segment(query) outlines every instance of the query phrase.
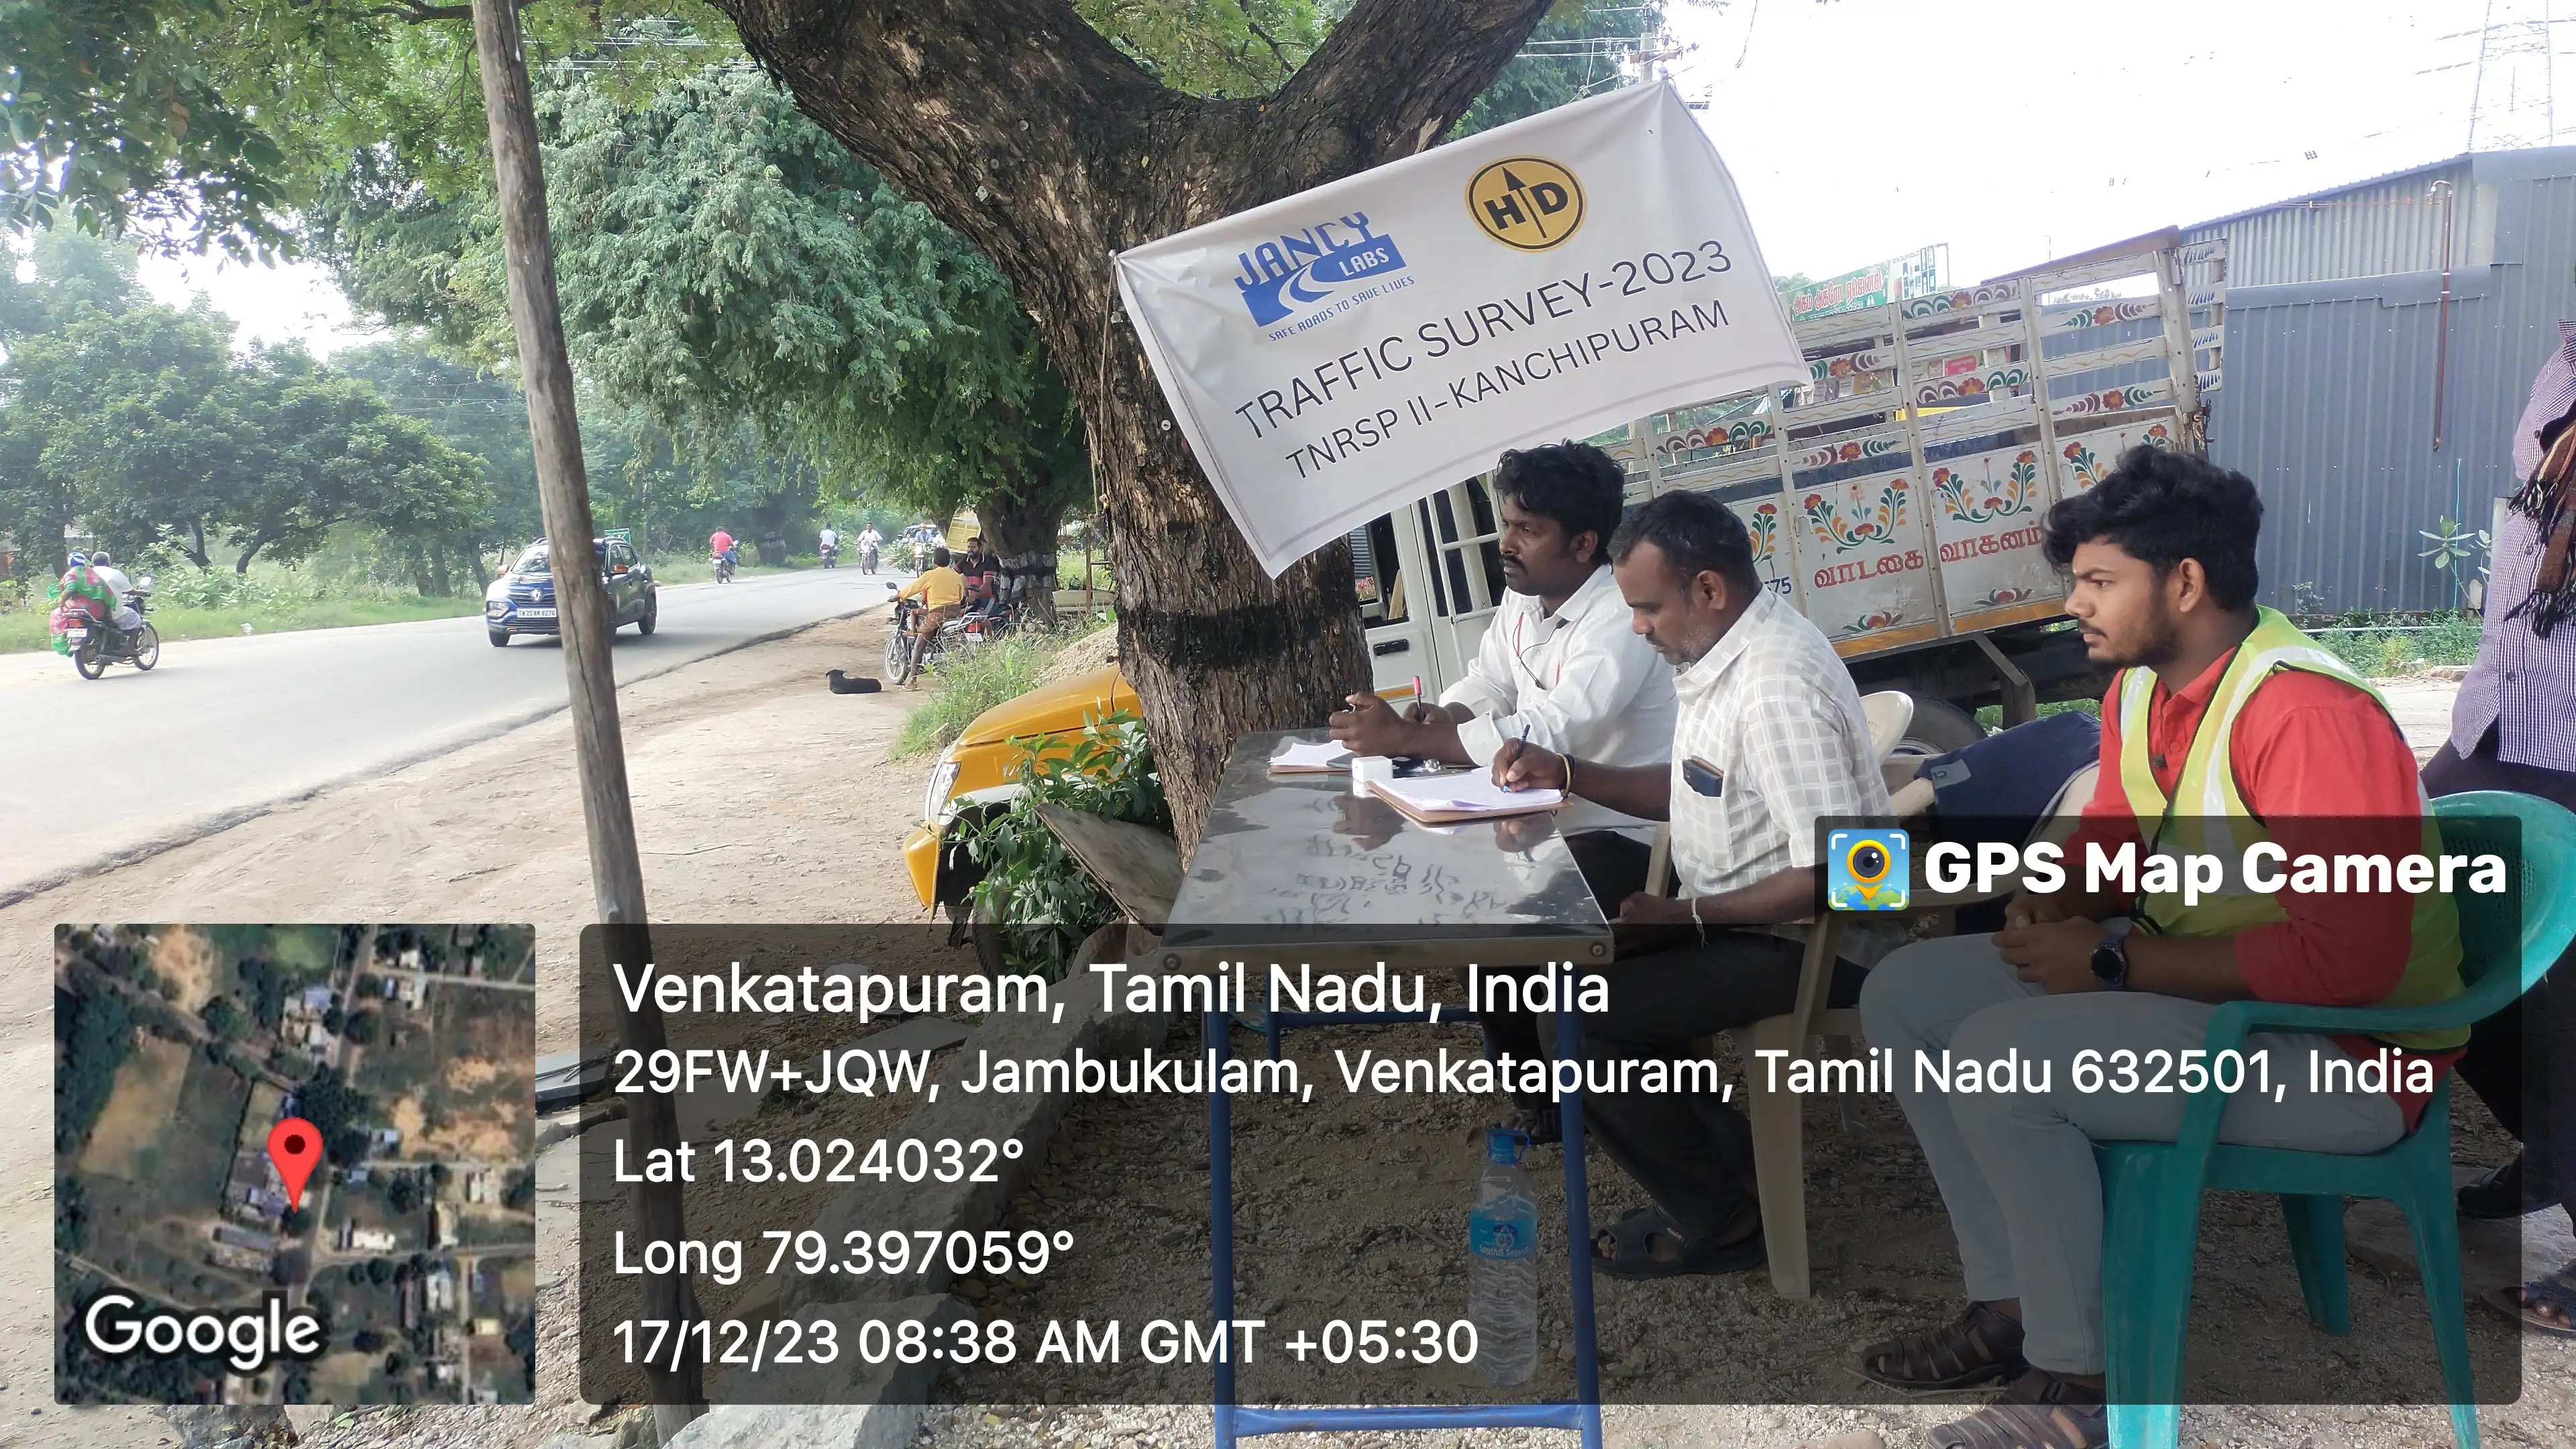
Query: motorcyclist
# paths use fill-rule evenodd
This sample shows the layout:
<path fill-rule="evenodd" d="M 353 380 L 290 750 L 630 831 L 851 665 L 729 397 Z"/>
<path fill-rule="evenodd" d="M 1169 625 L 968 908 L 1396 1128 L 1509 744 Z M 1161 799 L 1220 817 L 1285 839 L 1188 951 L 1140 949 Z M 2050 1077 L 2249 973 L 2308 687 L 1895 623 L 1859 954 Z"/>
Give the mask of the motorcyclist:
<path fill-rule="evenodd" d="M 934 549 L 930 567 L 897 592 L 895 604 L 919 595 L 925 606 L 916 624 L 908 688 L 920 689 L 922 666 L 931 641 L 935 640 L 941 627 L 958 612 L 964 592 L 964 579 L 952 565 L 952 557 L 946 548 Z"/>
<path fill-rule="evenodd" d="M 882 537 L 870 523 L 864 527 L 857 540 L 864 571 L 872 575 L 875 570 Z"/>
<path fill-rule="evenodd" d="M 66 572 L 47 594 L 56 605 L 51 616 L 51 644 L 56 653 L 69 656 L 73 651 L 68 632 L 71 628 L 94 628 L 107 621 L 121 596 L 110 593 L 83 553 L 76 551 L 69 555 Z"/>
<path fill-rule="evenodd" d="M 720 525 L 709 537 L 711 556 L 724 566 L 730 568 L 738 564 L 737 552 L 738 544 L 734 536 Z"/>
<path fill-rule="evenodd" d="M 88 565 L 110 592 L 111 597 L 120 607 L 133 586 L 125 574 L 113 566 L 109 552 L 103 549 L 91 551 L 88 556 Z"/>
<path fill-rule="evenodd" d="M 833 561 L 839 548 L 839 537 L 837 530 L 826 524 L 820 529 L 818 537 L 819 551 L 827 565 Z"/>

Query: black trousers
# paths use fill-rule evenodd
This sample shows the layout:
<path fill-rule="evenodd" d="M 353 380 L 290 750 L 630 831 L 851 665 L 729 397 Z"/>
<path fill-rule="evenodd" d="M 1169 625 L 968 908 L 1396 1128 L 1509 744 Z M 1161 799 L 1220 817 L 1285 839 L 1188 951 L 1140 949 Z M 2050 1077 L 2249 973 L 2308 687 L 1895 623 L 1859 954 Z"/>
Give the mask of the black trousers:
<path fill-rule="evenodd" d="M 1697 943 L 1617 962 L 1608 969 L 1609 1009 L 1585 1020 L 1585 1055 L 1591 1063 L 1695 1059 L 1701 1038 L 1787 1011 L 1793 1003 L 1803 949 L 1797 942 L 1751 932 L 1711 931 L 1705 945 Z M 1713 1237 L 1737 1219 L 1755 1199 L 1750 1123 L 1716 1093 L 1585 1092 L 1587 1129 L 1688 1237 Z M 1862 971 L 1840 962 L 1830 999 L 1835 1006 L 1857 1001 Z M 1608 1077 L 1606 1066 L 1591 1074 Z"/>
<path fill-rule="evenodd" d="M 1581 832 L 1564 838 L 1587 885 L 1606 917 L 1615 920 L 1624 900 L 1645 889 L 1651 847 L 1611 830 Z M 1498 1013 L 1482 1022 L 1487 1056 L 1510 1055 L 1519 1059 L 1534 1059 L 1543 1053 L 1536 1013 Z M 1515 1100 L 1523 1109 L 1536 1109 L 1546 1098 L 1515 1093 Z"/>
<path fill-rule="evenodd" d="M 2576 967 L 2573 947 L 2533 989 L 2508 1008 L 2474 1027 L 2457 1071 L 2507 1130 L 2524 1143 L 2524 1192 L 2531 1201 L 2559 1200 L 2576 1216 Z M 2576 810 L 2576 775 L 2500 761 L 2496 732 L 2491 728 L 2472 754 L 2464 758 L 2448 743 L 2421 771 L 2426 792 L 2435 797 L 2480 790 L 2506 790 L 2537 796 Z"/>

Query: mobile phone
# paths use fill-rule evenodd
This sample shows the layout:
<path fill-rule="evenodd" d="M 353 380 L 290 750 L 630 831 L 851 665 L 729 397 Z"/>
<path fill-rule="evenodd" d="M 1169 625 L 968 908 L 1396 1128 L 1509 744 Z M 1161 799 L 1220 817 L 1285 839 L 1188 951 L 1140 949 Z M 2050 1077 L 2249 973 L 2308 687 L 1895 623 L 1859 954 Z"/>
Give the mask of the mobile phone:
<path fill-rule="evenodd" d="M 1723 777 L 1721 772 L 1704 760 L 1694 756 L 1684 759 L 1682 775 L 1687 787 L 1700 796 L 1715 798 L 1722 795 Z"/>

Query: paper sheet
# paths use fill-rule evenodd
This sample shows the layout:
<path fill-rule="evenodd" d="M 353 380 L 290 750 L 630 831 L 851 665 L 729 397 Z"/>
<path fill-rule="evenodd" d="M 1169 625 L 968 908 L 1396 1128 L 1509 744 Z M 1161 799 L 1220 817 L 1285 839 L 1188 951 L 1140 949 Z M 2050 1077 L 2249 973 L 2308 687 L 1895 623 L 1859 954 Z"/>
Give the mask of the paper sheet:
<path fill-rule="evenodd" d="M 1381 794 L 1424 813 L 1483 815 L 1514 815 L 1555 807 L 1563 803 L 1563 792 L 1551 789 L 1511 791 L 1495 784 L 1488 773 L 1477 769 L 1430 776 L 1378 782 L 1372 787 Z"/>
<path fill-rule="evenodd" d="M 1268 760 L 1268 769 L 1278 773 L 1313 773 L 1348 769 L 1352 753 L 1346 744 L 1337 740 L 1311 742 L 1291 740 L 1284 742 L 1279 751 Z"/>

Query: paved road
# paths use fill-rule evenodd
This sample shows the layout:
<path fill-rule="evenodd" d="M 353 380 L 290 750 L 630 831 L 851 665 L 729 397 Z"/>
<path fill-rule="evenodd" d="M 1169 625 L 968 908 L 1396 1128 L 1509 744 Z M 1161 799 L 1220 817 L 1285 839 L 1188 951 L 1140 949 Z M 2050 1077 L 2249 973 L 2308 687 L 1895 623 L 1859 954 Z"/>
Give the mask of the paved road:
<path fill-rule="evenodd" d="M 561 651 L 553 641 L 522 639 L 503 651 L 488 646 L 480 618 L 465 618 L 165 644 L 159 666 L 147 675 L 121 665 L 93 683 L 52 652 L 0 656 L 0 842 L 0 904 L 116 860 L 181 841 L 278 802 L 454 748 L 562 708 L 567 695 Z M 774 633 L 878 605 L 890 595 L 887 577 L 845 569 L 745 577 L 732 584 L 665 587 L 655 636 L 620 631 L 613 658 L 621 683 L 648 677 Z"/>

